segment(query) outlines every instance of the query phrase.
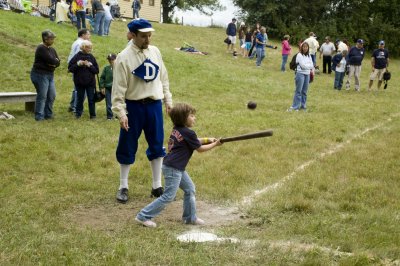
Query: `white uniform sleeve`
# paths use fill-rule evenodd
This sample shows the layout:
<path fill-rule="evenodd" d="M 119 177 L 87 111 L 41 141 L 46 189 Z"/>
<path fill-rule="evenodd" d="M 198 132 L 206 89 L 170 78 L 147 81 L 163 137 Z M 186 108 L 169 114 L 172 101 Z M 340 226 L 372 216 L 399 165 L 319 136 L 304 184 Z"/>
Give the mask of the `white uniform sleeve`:
<path fill-rule="evenodd" d="M 124 65 L 121 58 L 117 57 L 114 65 L 113 72 L 112 99 L 112 110 L 118 118 L 125 116 L 127 113 L 125 99 L 126 92 L 128 87 L 127 82 L 127 75 L 129 75 L 129 71 Z"/>

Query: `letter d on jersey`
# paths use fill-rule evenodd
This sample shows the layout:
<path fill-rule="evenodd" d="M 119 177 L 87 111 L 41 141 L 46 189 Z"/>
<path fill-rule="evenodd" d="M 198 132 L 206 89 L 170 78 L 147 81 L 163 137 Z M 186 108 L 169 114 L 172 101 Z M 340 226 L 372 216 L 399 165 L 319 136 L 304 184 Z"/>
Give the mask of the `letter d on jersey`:
<path fill-rule="evenodd" d="M 154 63 L 149 59 L 146 59 L 141 65 L 131 72 L 134 76 L 135 75 L 146 82 L 149 82 L 154 80 L 157 78 L 159 71 L 159 66 Z"/>

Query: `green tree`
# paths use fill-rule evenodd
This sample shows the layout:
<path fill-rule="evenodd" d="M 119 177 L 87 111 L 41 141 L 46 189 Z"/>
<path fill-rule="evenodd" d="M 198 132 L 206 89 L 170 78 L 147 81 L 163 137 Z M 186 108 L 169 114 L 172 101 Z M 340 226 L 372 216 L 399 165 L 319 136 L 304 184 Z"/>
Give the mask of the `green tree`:
<path fill-rule="evenodd" d="M 205 14 L 211 14 L 212 11 L 222 10 L 223 9 L 218 0 L 161 0 L 163 14 L 162 15 L 164 23 L 171 23 L 174 12 L 175 7 L 176 7 L 182 10 L 192 10 L 196 9 Z"/>
<path fill-rule="evenodd" d="M 292 35 L 291 42 L 296 43 L 301 39 L 305 38 L 310 31 L 316 32 L 319 37 L 330 36 L 333 38 L 348 39 L 351 44 L 358 38 L 365 39 L 367 49 L 371 50 L 375 48 L 379 39 L 386 39 L 386 46 L 390 51 L 392 55 L 400 55 L 400 39 L 396 37 L 400 35 L 400 0 L 322 0 L 318 1 L 302 0 L 232 0 L 242 11 L 242 18 L 249 24 L 259 22 L 269 28 L 269 32 L 272 37 L 280 38 L 285 34 Z"/>

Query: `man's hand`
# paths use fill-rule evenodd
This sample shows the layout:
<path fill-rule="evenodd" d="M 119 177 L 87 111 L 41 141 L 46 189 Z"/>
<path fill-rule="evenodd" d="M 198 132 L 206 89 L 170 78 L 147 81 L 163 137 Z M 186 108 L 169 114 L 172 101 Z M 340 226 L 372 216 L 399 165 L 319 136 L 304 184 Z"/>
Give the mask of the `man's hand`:
<path fill-rule="evenodd" d="M 105 94 L 105 88 L 101 88 L 101 92 L 104 96 Z"/>
<path fill-rule="evenodd" d="M 124 116 L 120 118 L 119 117 L 120 127 L 123 129 L 127 131 L 129 130 L 128 119 L 128 118 L 126 115 Z"/>
<path fill-rule="evenodd" d="M 166 104 L 165 106 L 165 110 L 168 115 L 169 115 L 170 112 L 172 108 L 172 106 Z"/>

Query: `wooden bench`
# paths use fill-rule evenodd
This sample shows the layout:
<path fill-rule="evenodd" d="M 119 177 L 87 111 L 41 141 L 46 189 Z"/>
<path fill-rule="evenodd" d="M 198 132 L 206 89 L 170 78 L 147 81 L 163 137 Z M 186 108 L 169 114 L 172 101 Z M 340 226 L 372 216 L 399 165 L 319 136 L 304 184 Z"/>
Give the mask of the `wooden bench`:
<path fill-rule="evenodd" d="M 0 92 L 0 103 L 7 103 L 24 102 L 25 104 L 25 110 L 27 111 L 34 112 L 37 93 L 31 92 Z"/>

